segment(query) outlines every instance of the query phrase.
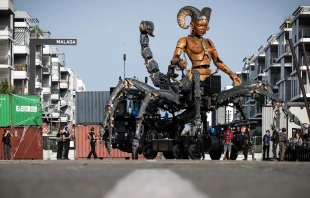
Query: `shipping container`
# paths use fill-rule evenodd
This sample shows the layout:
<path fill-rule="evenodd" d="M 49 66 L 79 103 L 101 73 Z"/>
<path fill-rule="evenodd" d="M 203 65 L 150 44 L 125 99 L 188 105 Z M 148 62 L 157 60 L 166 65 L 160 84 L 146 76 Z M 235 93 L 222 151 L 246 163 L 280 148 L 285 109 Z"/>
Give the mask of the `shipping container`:
<path fill-rule="evenodd" d="M 97 125 L 102 122 L 104 117 L 105 107 L 110 97 L 110 91 L 91 91 L 87 92 L 78 92 L 77 91 L 75 100 L 76 108 L 75 112 L 76 118 L 76 125 Z"/>
<path fill-rule="evenodd" d="M 0 94 L 0 127 L 5 127 L 10 126 L 11 114 L 11 110 L 10 99 L 9 95 L 5 94 Z"/>
<path fill-rule="evenodd" d="M 11 137 L 11 146 L 12 144 L 11 153 L 11 159 L 14 160 L 42 160 L 43 158 L 43 147 L 42 128 L 40 127 L 19 127 L 9 128 L 13 137 Z M 3 150 L 3 146 L 1 144 L 0 151 L 0 159 L 3 160 L 4 156 Z M 4 131 L 5 128 L 0 128 L 0 132 L 2 138 Z"/>
<path fill-rule="evenodd" d="M 42 115 L 41 100 L 40 95 L 12 95 L 12 126 L 30 126 L 28 125 L 35 126 L 40 126 L 42 123 Z"/>
<path fill-rule="evenodd" d="M 98 137 L 99 135 L 99 130 L 100 126 L 98 125 L 92 125 L 84 126 L 80 125 L 82 126 L 76 126 L 74 130 L 75 130 L 75 141 L 76 147 L 75 158 L 84 160 L 88 158 L 87 157 L 91 149 L 90 146 L 90 141 L 87 136 L 92 126 L 95 128 L 95 136 Z M 99 140 L 96 144 L 96 153 L 99 158 L 110 158 L 110 157 L 104 145 L 104 141 L 102 145 L 101 143 L 100 145 Z M 123 152 L 117 149 L 112 149 L 112 153 L 113 159 L 131 159 L 132 155 L 131 153 Z M 139 159 L 145 159 L 142 155 L 138 155 Z M 93 155 L 92 158 L 93 160 Z"/>

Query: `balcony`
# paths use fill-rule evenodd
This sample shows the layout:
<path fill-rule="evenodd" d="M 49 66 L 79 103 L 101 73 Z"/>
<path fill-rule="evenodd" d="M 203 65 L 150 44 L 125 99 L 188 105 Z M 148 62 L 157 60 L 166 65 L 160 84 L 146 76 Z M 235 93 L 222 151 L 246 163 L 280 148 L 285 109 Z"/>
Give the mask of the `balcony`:
<path fill-rule="evenodd" d="M 35 84 L 35 88 L 42 88 L 42 83 L 40 81 L 36 81 Z"/>
<path fill-rule="evenodd" d="M 40 52 L 36 52 L 36 65 L 39 66 L 43 67 L 42 62 L 42 56 Z"/>
<path fill-rule="evenodd" d="M 25 64 L 14 64 L 15 69 L 14 74 L 14 78 L 17 79 L 28 79 L 27 65 Z"/>
<path fill-rule="evenodd" d="M 51 73 L 50 66 L 48 65 L 46 66 L 44 66 L 42 70 L 43 70 L 43 74 L 50 74 Z"/>
<path fill-rule="evenodd" d="M 60 119 L 61 122 L 68 122 L 68 116 L 65 114 L 61 114 Z"/>
<path fill-rule="evenodd" d="M 68 105 L 68 100 L 62 99 L 60 99 L 60 103 L 61 107 Z"/>
<path fill-rule="evenodd" d="M 59 118 L 60 117 L 60 113 L 58 112 L 53 112 L 52 114 L 52 118 Z"/>
<path fill-rule="evenodd" d="M 306 66 L 306 62 L 304 57 L 303 56 L 299 58 L 299 66 Z M 308 61 L 308 67 L 310 64 L 310 56 L 306 56 Z"/>
<path fill-rule="evenodd" d="M 59 82 L 59 76 L 54 74 L 53 76 L 52 74 L 52 81 L 55 82 Z"/>
<path fill-rule="evenodd" d="M 0 38 L 8 38 L 6 39 L 11 38 L 12 40 L 13 36 L 13 31 L 10 27 L 6 26 L 1 26 L 0 24 Z"/>
<path fill-rule="evenodd" d="M 14 69 L 13 68 L 11 64 L 11 56 L 6 54 L 5 55 L 1 54 L 0 55 L 0 68 L 10 68 Z"/>
<path fill-rule="evenodd" d="M 28 44 L 26 45 L 15 45 L 13 46 L 14 50 L 14 54 L 29 54 L 29 46 Z"/>
<path fill-rule="evenodd" d="M 60 72 L 68 72 L 67 68 L 62 66 L 61 68 L 60 66 Z"/>
<path fill-rule="evenodd" d="M 43 85 L 43 94 L 51 94 L 51 88 L 49 86 L 45 85 Z"/>
<path fill-rule="evenodd" d="M 14 14 L 14 7 L 13 0 L 1 0 L 0 3 L 0 10 L 3 10 L 1 11 L 7 10 L 7 13 L 10 14 Z"/>
<path fill-rule="evenodd" d="M 59 100 L 59 90 L 57 89 L 52 89 L 51 92 L 51 100 Z"/>
<path fill-rule="evenodd" d="M 61 80 L 60 83 L 60 88 L 63 89 L 67 89 L 68 87 L 68 81 L 66 80 Z"/>
<path fill-rule="evenodd" d="M 310 42 L 310 28 L 301 28 L 299 31 L 299 41 L 304 42 Z"/>

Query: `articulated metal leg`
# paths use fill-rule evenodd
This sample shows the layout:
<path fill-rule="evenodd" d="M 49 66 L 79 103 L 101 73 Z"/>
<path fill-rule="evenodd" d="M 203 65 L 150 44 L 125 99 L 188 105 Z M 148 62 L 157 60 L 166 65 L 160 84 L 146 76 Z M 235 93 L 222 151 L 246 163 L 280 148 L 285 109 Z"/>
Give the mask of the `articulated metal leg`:
<path fill-rule="evenodd" d="M 112 157 L 114 156 L 111 156 L 112 142 L 112 135 L 114 124 L 114 113 L 120 98 L 120 97 L 124 94 L 120 93 L 124 87 L 125 86 L 122 80 L 120 80 L 117 86 L 112 93 L 110 97 L 110 99 L 105 111 L 103 124 L 104 130 L 105 133 L 109 133 L 108 137 L 105 141 L 105 145 L 110 157 Z M 102 137 L 105 134 L 101 134 Z"/>
<path fill-rule="evenodd" d="M 200 83 L 200 75 L 199 71 L 195 70 L 193 74 L 194 88 L 194 99 L 196 112 L 195 113 L 195 121 L 196 131 L 201 131 L 201 114 L 200 110 L 201 104 L 201 100 Z"/>
<path fill-rule="evenodd" d="M 244 120 L 248 120 L 248 119 L 243 110 L 243 108 L 240 100 L 234 100 L 233 103 L 234 105 L 240 113 Z"/>
<path fill-rule="evenodd" d="M 136 130 L 134 138 L 132 144 L 132 159 L 138 159 L 138 152 L 137 152 L 139 145 L 140 138 L 141 128 L 142 123 L 143 115 L 147 106 L 148 106 L 149 102 L 151 99 L 151 95 L 150 93 L 146 95 L 142 103 L 141 107 L 139 111 L 139 113 L 136 119 Z"/>

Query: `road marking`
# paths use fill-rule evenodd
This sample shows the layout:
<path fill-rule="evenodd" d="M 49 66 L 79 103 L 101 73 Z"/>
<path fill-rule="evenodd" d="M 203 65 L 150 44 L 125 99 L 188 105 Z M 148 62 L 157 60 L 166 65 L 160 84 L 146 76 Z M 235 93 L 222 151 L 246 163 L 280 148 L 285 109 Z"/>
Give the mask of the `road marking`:
<path fill-rule="evenodd" d="M 113 189 L 102 198 L 118 198 L 122 197 L 131 198 L 143 197 L 152 198 L 161 198 L 166 197 L 173 198 L 171 197 L 182 198 L 194 197 L 197 198 L 209 198 L 209 196 L 205 195 L 195 188 L 191 181 L 186 180 L 175 173 L 167 169 L 140 169 L 132 172 L 124 178 L 118 181 Z"/>

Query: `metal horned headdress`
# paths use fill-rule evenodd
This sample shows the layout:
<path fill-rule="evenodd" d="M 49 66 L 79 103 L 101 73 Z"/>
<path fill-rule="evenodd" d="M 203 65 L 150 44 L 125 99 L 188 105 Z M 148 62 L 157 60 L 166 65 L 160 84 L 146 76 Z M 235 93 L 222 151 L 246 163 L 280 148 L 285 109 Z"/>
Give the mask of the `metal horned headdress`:
<path fill-rule="evenodd" d="M 203 20 L 207 20 L 209 22 L 212 9 L 208 7 L 203 8 L 201 11 L 194 7 L 190 6 L 186 6 L 182 8 L 181 8 L 178 13 L 177 16 L 177 21 L 180 27 L 184 29 L 188 29 L 189 27 L 190 26 L 185 24 L 185 20 L 186 16 L 191 16 L 191 21 Z"/>

